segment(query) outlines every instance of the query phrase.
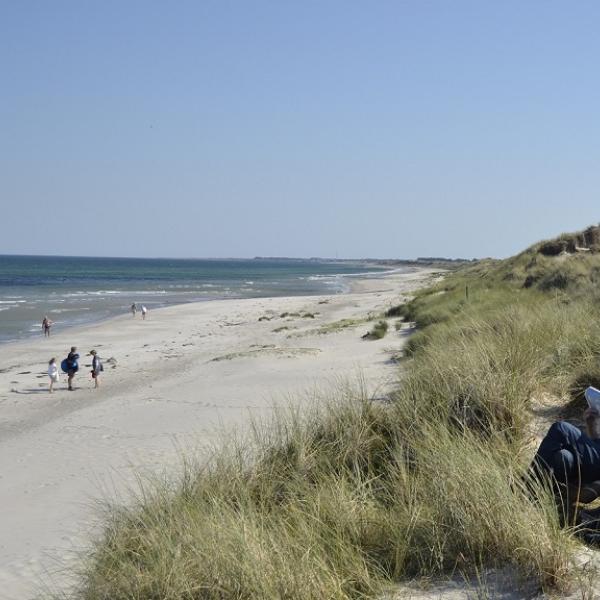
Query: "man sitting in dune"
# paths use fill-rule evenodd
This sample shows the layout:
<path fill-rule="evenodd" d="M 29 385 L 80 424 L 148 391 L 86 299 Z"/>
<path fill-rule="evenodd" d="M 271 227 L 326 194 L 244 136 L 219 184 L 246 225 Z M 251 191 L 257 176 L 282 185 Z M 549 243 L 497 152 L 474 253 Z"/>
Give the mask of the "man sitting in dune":
<path fill-rule="evenodd" d="M 600 412 L 594 402 L 589 402 L 588 392 L 592 390 L 591 395 L 600 400 L 600 392 L 594 388 L 587 388 L 586 397 L 591 406 L 583 412 L 586 432 L 581 431 L 578 427 L 564 421 L 555 422 L 551 427 L 539 446 L 531 466 L 531 471 L 535 479 L 542 481 L 549 476 L 557 493 L 557 501 L 561 508 L 560 519 L 567 524 L 577 524 L 576 534 L 585 542 L 596 547 L 600 545 L 600 508 L 582 511 L 578 504 L 588 504 L 600 496 Z"/>
<path fill-rule="evenodd" d="M 586 434 L 577 427 L 564 421 L 555 422 L 551 427 L 539 446 L 532 464 L 532 470 L 535 476 L 539 477 L 544 474 L 551 475 L 558 484 L 571 485 L 581 487 L 596 481 L 600 479 L 600 414 L 595 408 L 587 408 L 584 412 L 583 416 L 586 426 Z"/>
<path fill-rule="evenodd" d="M 579 532 L 585 540 L 596 545 L 600 543 L 600 509 L 585 512 L 577 509 L 577 503 L 587 504 L 595 500 L 600 494 L 600 391 L 590 386 L 584 393 L 589 406 L 583 413 L 586 432 L 581 431 L 578 427 L 564 421 L 555 422 L 550 428 L 540 445 L 532 462 L 531 469 L 534 478 L 542 481 L 549 475 L 562 510 L 561 517 L 569 523 L 578 522 L 584 526 Z"/>

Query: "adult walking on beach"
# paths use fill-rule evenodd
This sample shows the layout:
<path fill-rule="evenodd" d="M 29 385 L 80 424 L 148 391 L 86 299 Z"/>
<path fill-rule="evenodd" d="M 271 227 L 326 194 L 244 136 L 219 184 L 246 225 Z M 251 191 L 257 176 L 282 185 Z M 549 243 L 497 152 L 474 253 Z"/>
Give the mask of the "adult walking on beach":
<path fill-rule="evenodd" d="M 135 317 L 137 310 L 136 304 L 134 303 L 133 302 L 130 309 L 133 317 Z"/>
<path fill-rule="evenodd" d="M 142 318 L 144 321 L 147 313 L 147 308 L 142 303 L 141 308 L 141 312 Z"/>
<path fill-rule="evenodd" d="M 50 336 L 50 327 L 51 329 L 52 321 L 47 317 L 49 316 L 44 316 L 42 323 L 42 327 L 44 334 L 45 338 Z"/>
<path fill-rule="evenodd" d="M 73 379 L 79 368 L 78 361 L 80 357 L 77 352 L 77 348 L 73 346 L 64 362 L 65 362 L 66 372 L 68 376 L 68 390 L 73 391 L 72 383 Z"/>
<path fill-rule="evenodd" d="M 97 354 L 96 350 L 91 350 L 89 354 L 93 356 L 92 363 L 92 368 L 91 375 L 95 382 L 95 388 L 98 388 L 100 385 L 100 374 L 103 370 L 103 366 Z"/>

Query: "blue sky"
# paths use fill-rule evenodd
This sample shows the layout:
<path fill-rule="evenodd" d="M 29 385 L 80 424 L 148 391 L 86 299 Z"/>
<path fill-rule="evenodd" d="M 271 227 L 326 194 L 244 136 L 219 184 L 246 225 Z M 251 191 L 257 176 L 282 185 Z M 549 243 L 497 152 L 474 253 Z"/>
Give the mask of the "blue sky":
<path fill-rule="evenodd" d="M 598 74 L 600 2 L 485 1 L 273 2 L 30 1 L 0 2 L 0 199 L 5 217 L 0 222 L 0 253 L 143 256 L 248 257 L 258 255 L 371 257 L 462 256 L 510 256 L 534 241 L 600 221 L 600 78 Z"/>

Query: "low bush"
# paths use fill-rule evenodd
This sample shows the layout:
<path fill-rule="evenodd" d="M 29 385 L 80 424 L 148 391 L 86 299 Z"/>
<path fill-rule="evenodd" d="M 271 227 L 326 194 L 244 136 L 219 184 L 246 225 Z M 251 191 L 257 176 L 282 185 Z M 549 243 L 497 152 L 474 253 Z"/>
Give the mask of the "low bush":
<path fill-rule="evenodd" d="M 379 320 L 373 327 L 365 336 L 368 339 L 382 339 L 386 334 L 388 330 L 388 323 L 384 320 Z"/>
<path fill-rule="evenodd" d="M 391 318 L 394 317 L 406 317 L 407 311 L 407 305 L 408 304 L 405 303 L 398 305 L 388 308 L 385 313 L 385 317 Z"/>

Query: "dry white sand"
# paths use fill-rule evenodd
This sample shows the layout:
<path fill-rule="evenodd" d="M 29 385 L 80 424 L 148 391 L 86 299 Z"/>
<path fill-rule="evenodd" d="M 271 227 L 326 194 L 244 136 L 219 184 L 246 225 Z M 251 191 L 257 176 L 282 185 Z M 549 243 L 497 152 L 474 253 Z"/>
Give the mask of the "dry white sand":
<path fill-rule="evenodd" d="M 313 388 L 325 392 L 342 380 L 356 381 L 363 377 L 371 394 L 382 395 L 396 383 L 398 369 L 389 357 L 401 347 L 407 331 L 395 331 L 392 318 L 388 335 L 381 340 L 365 341 L 360 338 L 374 323 L 366 323 L 325 334 L 318 331 L 329 323 L 382 312 L 432 276 L 431 271 L 421 270 L 408 274 L 393 274 L 379 279 L 355 279 L 353 293 L 341 295 L 216 301 L 176 306 L 150 312 L 146 321 L 126 315 L 92 326 L 54 332 L 51 337 L 0 345 L 0 598 L 20 599 L 32 597 L 41 584 L 65 585 L 68 578 L 63 570 L 73 559 L 73 552 L 83 548 L 96 524 L 95 500 L 134 484 L 136 472 L 172 468 L 180 459 L 178 452 L 214 444 L 225 429 L 247 425 L 253 417 L 266 417 L 277 404 L 309 402 Z M 59 363 L 73 344 L 82 355 L 73 393 L 66 390 L 65 377 L 52 395 L 48 393 L 47 362 L 54 355 Z M 95 347 L 106 365 L 99 389 L 94 389 L 89 372 L 90 357 L 84 356 Z M 315 318 L 279 315 L 283 313 L 315 313 Z"/>

